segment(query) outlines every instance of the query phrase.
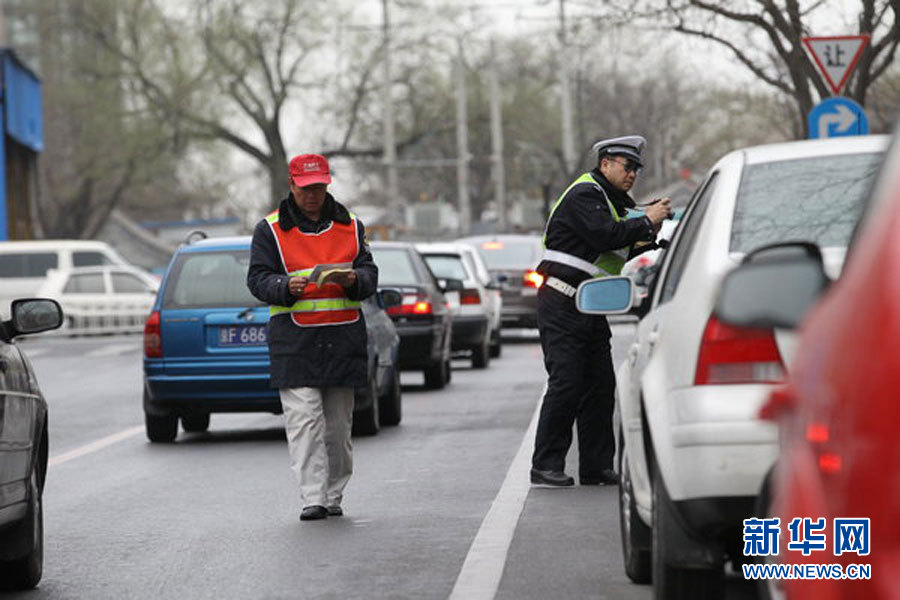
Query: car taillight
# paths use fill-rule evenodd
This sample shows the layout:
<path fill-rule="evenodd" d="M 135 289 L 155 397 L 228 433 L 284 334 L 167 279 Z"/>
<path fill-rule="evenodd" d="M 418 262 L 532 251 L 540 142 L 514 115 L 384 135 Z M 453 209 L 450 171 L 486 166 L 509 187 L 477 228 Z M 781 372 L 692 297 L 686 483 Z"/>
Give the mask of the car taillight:
<path fill-rule="evenodd" d="M 473 305 L 480 304 L 481 300 L 479 292 L 477 289 L 464 289 L 459 292 L 460 304 L 463 305 Z"/>
<path fill-rule="evenodd" d="M 144 353 L 147 358 L 161 358 L 163 355 L 162 350 L 161 337 L 160 316 L 158 311 L 155 311 L 150 314 L 145 323 L 144 334 Z"/>
<path fill-rule="evenodd" d="M 432 314 L 433 310 L 432 305 L 426 295 L 418 294 L 420 295 L 404 295 L 401 304 L 389 307 L 386 310 L 387 314 L 392 315 L 421 315 Z"/>
<path fill-rule="evenodd" d="M 719 321 L 715 316 L 710 316 L 702 337 L 695 377 L 695 385 L 714 384 L 776 383 L 783 381 L 785 369 L 775 341 L 774 331 L 767 329 L 753 329 L 730 326 Z"/>
<path fill-rule="evenodd" d="M 528 270 L 523 275 L 523 285 L 526 287 L 538 288 L 542 285 L 544 281 L 544 277 L 539 273 L 533 270 Z"/>

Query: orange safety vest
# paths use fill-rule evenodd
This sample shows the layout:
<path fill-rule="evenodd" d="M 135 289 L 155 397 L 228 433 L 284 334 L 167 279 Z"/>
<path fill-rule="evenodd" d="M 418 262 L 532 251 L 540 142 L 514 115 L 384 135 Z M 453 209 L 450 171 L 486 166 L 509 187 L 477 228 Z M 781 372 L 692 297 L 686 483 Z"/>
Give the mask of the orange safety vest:
<path fill-rule="evenodd" d="M 278 225 L 279 211 L 277 210 L 265 217 L 275 238 L 286 273 L 290 276 L 308 276 L 317 264 L 353 262 L 359 254 L 357 219 L 351 215 L 351 223 L 346 225 L 333 221 L 326 230 L 315 234 L 301 232 L 297 226 L 286 231 Z M 320 288 L 311 282 L 304 289 L 300 298 L 290 307 L 270 306 L 270 317 L 289 313 L 295 324 L 301 327 L 335 325 L 356 322 L 360 317 L 360 302 L 347 299 L 343 286 L 328 282 Z"/>

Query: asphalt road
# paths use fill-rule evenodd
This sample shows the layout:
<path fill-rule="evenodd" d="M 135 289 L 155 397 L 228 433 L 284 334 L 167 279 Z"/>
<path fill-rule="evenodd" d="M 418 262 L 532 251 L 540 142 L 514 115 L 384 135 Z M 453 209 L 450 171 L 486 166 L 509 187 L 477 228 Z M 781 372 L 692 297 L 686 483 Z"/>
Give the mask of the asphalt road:
<path fill-rule="evenodd" d="M 546 383 L 539 344 L 527 334 L 504 346 L 503 355 L 486 370 L 472 370 L 467 361 L 455 361 L 452 383 L 443 391 L 426 391 L 419 373 L 403 374 L 404 417 L 401 426 L 384 429 L 376 437 L 354 438 L 355 473 L 345 493 L 345 517 L 300 524 L 300 503 L 290 469 L 280 414 L 213 415 L 209 433 L 180 435 L 176 444 L 156 446 L 145 441 L 141 408 L 141 341 L 139 337 L 32 339 L 23 342 L 50 406 L 51 463 L 45 493 L 45 571 L 39 589 L 21 598 L 448 598 L 456 586 L 458 598 L 650 598 L 650 587 L 630 584 L 621 567 L 615 488 L 529 489 L 527 466 L 520 459 L 532 449 L 528 429 Z M 621 358 L 629 341 L 628 326 L 615 326 L 614 353 Z M 496 594 L 483 583 L 497 578 Z"/>

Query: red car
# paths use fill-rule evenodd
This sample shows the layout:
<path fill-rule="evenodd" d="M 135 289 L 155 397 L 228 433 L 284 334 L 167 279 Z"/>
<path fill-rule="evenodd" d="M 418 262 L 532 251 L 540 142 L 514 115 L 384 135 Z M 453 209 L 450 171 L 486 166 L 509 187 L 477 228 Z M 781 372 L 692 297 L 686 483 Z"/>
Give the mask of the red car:
<path fill-rule="evenodd" d="M 770 501 L 766 517 L 779 518 L 781 535 L 777 554 L 758 561 L 788 569 L 769 572 L 768 589 L 793 599 L 900 598 L 900 341 L 900 148 L 895 139 L 864 213 L 839 280 L 830 285 L 822 270 L 817 247 L 798 243 L 759 249 L 726 277 L 717 304 L 717 313 L 733 325 L 787 328 L 802 322 L 789 381 L 771 396 L 762 416 L 777 420 L 780 426 L 781 452 L 767 491 Z"/>

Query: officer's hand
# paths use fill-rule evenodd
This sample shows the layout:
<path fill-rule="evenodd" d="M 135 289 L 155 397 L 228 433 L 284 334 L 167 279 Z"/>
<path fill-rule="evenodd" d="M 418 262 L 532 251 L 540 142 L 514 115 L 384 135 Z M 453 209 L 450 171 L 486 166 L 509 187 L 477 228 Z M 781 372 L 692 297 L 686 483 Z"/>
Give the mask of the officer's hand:
<path fill-rule="evenodd" d="M 662 198 L 647 206 L 645 213 L 654 225 L 659 225 L 664 220 L 669 217 L 672 210 L 670 198 Z"/>
<path fill-rule="evenodd" d="M 303 277 L 295 276 L 290 278 L 289 283 L 289 290 L 292 295 L 296 296 L 300 296 L 308 283 L 308 277 Z"/>

